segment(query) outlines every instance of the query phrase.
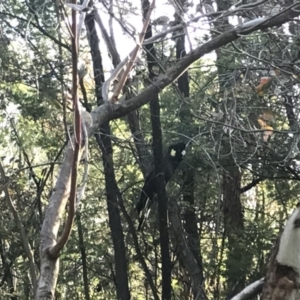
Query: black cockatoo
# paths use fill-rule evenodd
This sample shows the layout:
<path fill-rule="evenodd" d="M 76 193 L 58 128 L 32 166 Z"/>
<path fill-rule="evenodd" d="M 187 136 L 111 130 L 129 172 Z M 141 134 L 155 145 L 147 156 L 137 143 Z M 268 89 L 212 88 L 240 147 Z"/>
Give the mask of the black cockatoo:
<path fill-rule="evenodd" d="M 139 224 L 138 229 L 139 231 L 142 227 L 146 218 L 148 217 L 153 200 L 154 196 L 157 194 L 156 183 L 156 174 L 154 168 L 147 176 L 143 187 L 140 196 L 139 200 L 136 206 L 136 210 L 139 215 Z M 170 145 L 166 154 L 163 160 L 164 166 L 164 170 L 165 182 L 167 183 L 175 173 L 176 169 L 182 160 L 186 153 L 185 149 L 186 147 L 185 143 L 181 142 L 179 143 Z"/>

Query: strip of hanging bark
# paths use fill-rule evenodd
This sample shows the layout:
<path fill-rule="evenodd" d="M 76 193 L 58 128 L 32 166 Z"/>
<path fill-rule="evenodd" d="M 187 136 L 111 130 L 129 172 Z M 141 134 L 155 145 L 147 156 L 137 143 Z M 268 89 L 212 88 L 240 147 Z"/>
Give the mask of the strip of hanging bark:
<path fill-rule="evenodd" d="M 145 37 L 146 31 L 150 21 L 150 17 L 155 5 L 155 0 L 153 0 L 149 9 L 143 25 L 142 31 L 140 34 L 139 38 L 139 42 L 136 46 L 127 65 L 127 67 L 120 80 L 117 86 L 111 99 L 112 102 L 116 102 L 120 93 L 124 86 L 127 79 L 128 75 L 132 68 L 134 63 L 136 60 L 137 55 L 142 46 Z"/>
<path fill-rule="evenodd" d="M 74 128 L 75 132 L 73 141 L 74 141 L 73 147 L 74 147 L 73 157 L 72 164 L 71 183 L 69 199 L 69 203 L 68 216 L 66 224 L 62 234 L 55 246 L 49 249 L 48 253 L 50 257 L 55 258 L 59 256 L 60 252 L 63 248 L 69 239 L 73 224 L 74 220 L 75 212 L 75 207 L 77 191 L 77 173 L 79 156 L 79 152 L 81 145 L 81 117 L 79 108 L 79 104 L 77 84 L 77 76 L 78 72 L 77 68 L 78 56 L 77 31 L 76 11 L 72 9 L 72 32 L 73 34 L 71 38 L 72 40 L 72 64 L 73 68 L 72 75 L 72 97 L 74 112 Z M 73 0 L 73 3 L 76 4 L 76 0 Z"/>

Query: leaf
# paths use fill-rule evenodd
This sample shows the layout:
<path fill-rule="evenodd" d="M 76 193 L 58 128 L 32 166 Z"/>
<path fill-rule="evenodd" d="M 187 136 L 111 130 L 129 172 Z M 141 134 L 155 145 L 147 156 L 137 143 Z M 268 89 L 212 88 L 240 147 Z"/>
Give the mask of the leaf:
<path fill-rule="evenodd" d="M 266 126 L 262 129 L 268 129 L 268 130 L 263 132 L 263 139 L 266 143 L 272 135 L 273 133 L 273 128 L 270 126 Z"/>
<path fill-rule="evenodd" d="M 273 121 L 275 117 L 275 116 L 274 112 L 270 110 L 268 110 L 264 111 L 261 115 L 260 113 L 259 118 L 263 120 L 264 121 L 269 122 L 267 123 L 273 122 Z"/>
<path fill-rule="evenodd" d="M 265 121 L 259 118 L 258 117 L 257 121 L 260 126 L 260 128 L 263 128 L 267 126 Z"/>
<path fill-rule="evenodd" d="M 261 96 L 265 95 L 265 94 L 267 90 L 270 86 L 272 82 L 272 77 L 261 77 L 260 79 L 260 83 L 259 85 L 255 87 L 256 91 L 257 92 L 259 96 Z"/>

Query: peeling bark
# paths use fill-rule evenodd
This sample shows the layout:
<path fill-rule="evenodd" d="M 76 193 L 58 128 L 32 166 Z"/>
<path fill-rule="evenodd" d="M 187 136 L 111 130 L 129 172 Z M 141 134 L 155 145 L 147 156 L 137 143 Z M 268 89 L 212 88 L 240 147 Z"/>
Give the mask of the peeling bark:
<path fill-rule="evenodd" d="M 267 267 L 267 271 L 261 299 L 264 300 L 300 300 L 300 291 L 299 287 L 300 283 L 300 209 L 299 203 L 297 208 L 289 218 L 280 237 L 275 242 L 271 252 Z"/>

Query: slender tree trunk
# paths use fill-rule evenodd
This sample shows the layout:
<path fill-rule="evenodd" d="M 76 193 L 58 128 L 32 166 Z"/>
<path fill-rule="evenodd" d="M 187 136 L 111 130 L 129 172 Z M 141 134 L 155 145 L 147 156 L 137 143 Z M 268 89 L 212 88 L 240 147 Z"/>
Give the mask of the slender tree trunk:
<path fill-rule="evenodd" d="M 195 202 L 194 195 L 194 184 L 195 178 L 194 167 L 192 166 L 183 171 L 183 176 L 184 180 L 183 193 L 183 198 L 185 205 L 184 220 L 185 228 L 188 238 L 188 243 L 195 258 L 197 262 L 199 268 L 201 272 L 201 278 L 203 282 L 203 270 L 202 259 L 200 251 L 200 240 L 197 223 L 197 219 L 195 210 L 194 206 Z M 179 114 L 182 124 L 182 131 L 184 134 L 186 130 L 191 128 L 190 121 L 192 117 L 189 108 L 186 103 L 183 102 L 181 105 L 181 109 Z M 190 95 L 189 81 L 189 77 L 188 72 L 184 72 L 178 79 L 178 88 L 181 94 L 184 99 L 188 99 Z M 176 56 L 177 60 L 179 60 L 186 55 L 185 44 L 185 35 L 176 38 Z M 182 7 L 187 1 L 185 0 L 181 0 Z M 180 16 L 177 16 L 178 22 L 180 24 Z"/>
<path fill-rule="evenodd" d="M 87 260 L 85 247 L 84 240 L 84 235 L 81 220 L 81 216 L 80 211 L 77 215 L 77 221 L 78 233 L 79 243 L 79 247 L 81 254 L 82 265 L 83 271 L 83 281 L 85 297 L 86 300 L 90 300 L 89 284 L 88 277 Z"/>
<path fill-rule="evenodd" d="M 107 198 L 107 203 L 109 222 L 114 249 L 116 285 L 118 299 L 125 300 L 130 299 L 130 295 L 128 283 L 128 276 L 126 250 L 124 241 L 124 237 L 119 208 L 117 193 L 117 187 L 115 178 L 112 153 L 112 146 L 110 136 L 110 129 L 109 122 L 106 122 L 100 126 L 100 135 L 96 133 L 96 141 L 101 149 L 104 169 Z M 101 54 L 99 46 L 100 39 L 99 38 L 95 26 L 94 11 L 86 16 L 86 22 L 89 33 L 91 52 L 93 63 L 97 104 L 102 105 L 103 101 L 101 93 L 101 86 L 104 81 L 104 77 Z"/>
<path fill-rule="evenodd" d="M 159 223 L 160 243 L 161 251 L 162 273 L 162 299 L 167 300 L 171 299 L 171 269 L 172 271 L 169 249 L 169 241 L 168 218 L 167 212 L 168 208 L 168 202 L 165 188 L 165 184 L 163 162 L 162 140 L 162 136 L 160 118 L 160 107 L 158 95 L 157 93 L 155 97 L 150 103 L 151 120 L 153 136 L 153 147 L 155 171 L 157 175 L 156 178 L 156 182 L 158 202 Z M 153 71 L 153 67 L 155 64 L 156 55 L 153 43 L 145 46 L 147 53 L 147 58 L 149 75 L 149 79 L 152 80 L 155 76 Z M 148 11 L 150 4 L 148 0 L 142 0 L 143 17 L 144 19 Z M 150 38 L 152 35 L 152 30 L 151 25 L 149 25 L 144 39 Z"/>
<path fill-rule="evenodd" d="M 158 203 L 159 223 L 160 242 L 161 252 L 162 274 L 162 300 L 171 300 L 171 263 L 169 249 L 169 241 L 168 218 L 168 202 L 165 188 L 165 184 L 163 163 L 162 140 L 160 117 L 160 107 L 158 99 L 155 101 L 151 101 L 150 105 L 151 117 L 152 128 L 153 134 L 153 145 L 154 161 L 156 176 L 156 182 Z"/>
<path fill-rule="evenodd" d="M 246 277 L 245 278 L 246 271 L 243 267 L 247 258 L 245 248 L 244 229 L 242 207 L 240 198 L 241 174 L 238 166 L 233 166 L 231 167 L 226 167 L 223 174 L 222 190 L 223 192 L 223 211 L 225 232 L 228 242 L 228 253 L 226 261 L 227 287 L 230 297 L 233 296 L 244 288 Z"/>
<path fill-rule="evenodd" d="M 223 166 L 222 183 L 221 187 L 223 196 L 223 210 L 225 234 L 228 242 L 228 254 L 226 259 L 227 295 L 229 298 L 233 296 L 238 292 L 244 288 L 246 279 L 244 265 L 245 267 L 247 258 L 245 248 L 245 242 L 243 218 L 242 206 L 240 197 L 241 185 L 241 180 L 242 176 L 238 166 L 237 166 L 233 156 L 231 147 L 228 141 L 231 138 L 225 134 L 225 139 L 223 139 L 221 152 L 223 157 Z M 221 48 L 216 51 L 217 57 L 216 62 L 218 70 L 220 91 L 221 93 L 225 92 L 226 88 L 230 88 L 230 83 L 222 79 L 227 72 L 226 67 L 227 64 L 235 58 L 229 55 L 224 56 Z M 228 20 L 224 19 L 213 23 L 216 30 L 225 31 L 230 27 Z M 227 10 L 232 5 L 232 1 L 227 1 L 217 0 L 218 11 Z M 230 111 L 231 102 L 229 101 L 226 103 L 228 111 Z"/>
<path fill-rule="evenodd" d="M 198 230 L 198 226 L 195 208 L 194 207 L 195 202 L 194 195 L 194 187 L 195 175 L 193 166 L 190 166 L 183 171 L 183 189 L 184 211 L 184 228 L 186 232 L 188 245 L 197 263 L 199 269 L 196 276 L 200 276 L 199 281 L 202 285 L 204 280 L 203 273 L 203 267 L 200 249 L 200 238 Z M 182 100 L 179 113 L 181 124 L 180 128 L 182 133 L 186 133 L 191 131 L 191 121 L 192 117 L 188 105 Z M 177 83 L 181 98 L 187 101 L 190 95 L 189 78 L 188 72 L 186 71 L 178 78 Z M 179 32 L 173 34 L 179 35 L 176 39 L 176 59 L 179 60 L 186 55 L 185 43 L 186 37 L 182 29 L 180 37 Z M 177 14 L 175 14 L 175 20 L 179 25 L 181 22 L 181 17 L 182 10 L 178 10 Z M 179 2 L 183 8 L 188 1 L 185 0 L 180 0 Z"/>

